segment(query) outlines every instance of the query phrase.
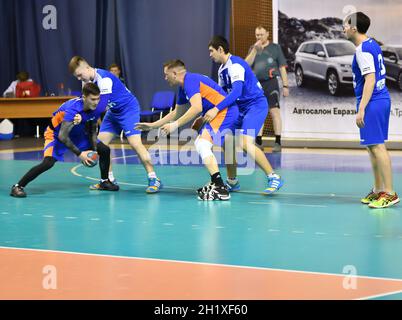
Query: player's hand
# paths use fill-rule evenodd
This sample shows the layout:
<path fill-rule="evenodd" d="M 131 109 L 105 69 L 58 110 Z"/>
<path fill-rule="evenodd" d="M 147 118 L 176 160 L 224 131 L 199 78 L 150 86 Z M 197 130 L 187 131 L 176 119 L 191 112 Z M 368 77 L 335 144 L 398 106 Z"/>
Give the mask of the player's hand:
<path fill-rule="evenodd" d="M 217 115 L 219 113 L 219 109 L 218 109 L 215 107 L 211 109 L 204 115 L 204 120 L 207 122 L 211 122 Z"/>
<path fill-rule="evenodd" d="M 359 128 L 363 128 L 365 125 L 364 121 L 365 111 L 363 110 L 359 110 L 359 111 L 356 116 L 356 123 Z"/>
<path fill-rule="evenodd" d="M 76 114 L 74 117 L 73 122 L 74 125 L 77 125 L 81 123 L 82 119 L 81 115 L 80 114 Z"/>
<path fill-rule="evenodd" d="M 138 123 L 135 125 L 135 129 L 137 130 L 144 131 L 149 131 L 155 128 L 156 127 L 152 124 L 154 123 Z"/>
<path fill-rule="evenodd" d="M 174 121 L 174 122 L 166 124 L 161 127 L 161 132 L 162 136 L 166 136 L 178 129 L 178 125 L 177 121 Z"/>
<path fill-rule="evenodd" d="M 283 88 L 283 95 L 284 97 L 288 97 L 289 95 L 289 88 Z"/>
<path fill-rule="evenodd" d="M 93 165 L 93 161 L 87 156 L 89 152 L 92 152 L 92 150 L 86 150 L 88 151 L 83 151 L 79 156 L 80 160 L 86 163 L 88 166 Z"/>

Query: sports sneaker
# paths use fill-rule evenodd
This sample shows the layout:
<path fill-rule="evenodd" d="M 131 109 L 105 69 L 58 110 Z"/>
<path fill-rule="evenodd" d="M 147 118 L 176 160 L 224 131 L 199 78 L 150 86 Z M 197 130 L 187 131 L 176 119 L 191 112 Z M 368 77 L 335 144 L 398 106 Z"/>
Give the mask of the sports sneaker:
<path fill-rule="evenodd" d="M 23 198 L 27 196 L 26 192 L 24 191 L 24 187 L 22 187 L 18 185 L 13 185 L 11 190 L 10 195 L 11 196 L 19 198 Z"/>
<path fill-rule="evenodd" d="M 400 200 L 397 194 L 392 195 L 385 192 L 381 192 L 377 200 L 375 200 L 369 203 L 368 206 L 371 208 L 384 208 L 389 207 L 398 203 Z"/>
<path fill-rule="evenodd" d="M 148 186 L 146 190 L 146 193 L 156 193 L 160 191 L 161 188 L 162 190 L 163 185 L 160 179 L 158 178 L 148 178 Z"/>
<path fill-rule="evenodd" d="M 199 200 L 207 201 L 220 200 L 225 201 L 230 199 L 230 195 L 228 190 L 226 186 L 218 186 L 212 183 L 209 183 L 209 184 L 197 190 Z"/>
<path fill-rule="evenodd" d="M 281 144 L 277 143 L 275 143 L 273 148 L 272 151 L 272 152 L 276 153 L 277 152 L 281 152 L 282 147 Z"/>
<path fill-rule="evenodd" d="M 101 180 L 99 183 L 89 186 L 91 190 L 110 191 L 117 191 L 119 190 L 119 186 L 108 179 L 104 181 Z"/>
<path fill-rule="evenodd" d="M 100 182 L 92 185 L 91 184 L 89 188 L 91 189 L 89 190 L 102 190 L 100 186 Z M 112 182 L 109 178 L 108 182 L 109 181 L 113 184 L 117 186 L 118 186 L 117 180 L 115 178 Z"/>
<path fill-rule="evenodd" d="M 231 192 L 236 192 L 240 190 L 240 184 L 238 180 L 237 181 L 235 184 L 231 184 L 227 178 L 225 185 L 228 191 Z"/>
<path fill-rule="evenodd" d="M 262 192 L 265 194 L 271 194 L 277 191 L 283 186 L 284 182 L 281 178 L 280 176 L 275 174 L 273 177 L 268 177 L 268 187 Z"/>
<path fill-rule="evenodd" d="M 209 182 L 202 187 L 197 190 L 198 193 L 202 192 L 206 192 L 214 185 L 211 181 Z"/>
<path fill-rule="evenodd" d="M 376 193 L 373 190 L 367 194 L 366 197 L 361 199 L 361 203 L 366 204 L 368 204 L 378 199 L 380 195 L 380 192 Z"/>

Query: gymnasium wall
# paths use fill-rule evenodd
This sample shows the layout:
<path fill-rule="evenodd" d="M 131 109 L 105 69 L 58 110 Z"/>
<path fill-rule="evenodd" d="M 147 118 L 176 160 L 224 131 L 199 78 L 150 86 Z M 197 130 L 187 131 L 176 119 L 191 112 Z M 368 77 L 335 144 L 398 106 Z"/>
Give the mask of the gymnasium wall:
<path fill-rule="evenodd" d="M 120 64 L 128 87 L 138 98 L 145 110 L 149 105 L 152 95 L 155 91 L 169 88 L 164 79 L 162 65 L 167 59 L 180 58 L 185 61 L 191 71 L 212 75 L 213 66 L 208 54 L 207 44 L 212 36 L 217 33 L 229 36 L 230 0 L 98 0 L 0 0 L 0 10 L 2 17 L 0 21 L 0 59 L 1 63 L 0 88 L 1 94 L 15 78 L 16 73 L 20 70 L 27 70 L 33 79 L 40 83 L 43 89 L 42 94 L 58 94 L 58 83 L 64 83 L 65 89 L 80 90 L 80 84 L 68 73 L 67 65 L 72 55 L 83 55 L 93 66 L 105 68 L 113 62 Z"/>

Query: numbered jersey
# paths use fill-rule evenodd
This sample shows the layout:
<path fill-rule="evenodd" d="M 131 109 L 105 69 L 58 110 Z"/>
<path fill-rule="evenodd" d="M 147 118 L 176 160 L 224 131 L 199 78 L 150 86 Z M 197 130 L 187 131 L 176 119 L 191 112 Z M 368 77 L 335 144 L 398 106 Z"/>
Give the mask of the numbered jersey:
<path fill-rule="evenodd" d="M 382 51 L 379 45 L 373 39 L 369 38 L 357 47 L 352 66 L 353 76 L 353 83 L 356 97 L 359 102 L 362 97 L 365 80 L 364 76 L 371 73 L 375 73 L 375 84 L 373 93 L 370 101 L 387 98 L 390 98 L 388 90 L 386 86 L 386 71 L 383 59 Z"/>

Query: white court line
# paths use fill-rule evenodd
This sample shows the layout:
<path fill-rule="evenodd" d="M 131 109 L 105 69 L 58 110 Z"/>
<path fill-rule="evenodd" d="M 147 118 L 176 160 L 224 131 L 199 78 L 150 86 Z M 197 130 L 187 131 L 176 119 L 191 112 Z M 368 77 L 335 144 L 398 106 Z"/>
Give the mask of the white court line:
<path fill-rule="evenodd" d="M 86 253 L 82 253 L 76 252 L 55 250 L 39 249 L 26 248 L 16 247 L 10 247 L 0 246 L 0 249 L 26 251 L 33 251 L 49 253 L 69 254 L 78 255 L 101 257 L 115 258 L 120 259 L 132 260 L 153 261 L 184 264 L 190 264 L 210 266 L 219 267 L 224 267 L 245 269 L 258 270 L 275 271 L 307 274 L 324 275 L 340 277 L 343 279 L 348 274 L 342 274 L 319 272 L 309 271 L 305 271 L 289 269 L 284 269 L 263 267 L 259 267 L 236 265 L 222 264 L 201 262 L 197 262 L 177 260 L 150 258 L 136 257 L 122 256 L 102 254 Z M 381 277 L 363 276 L 357 275 L 356 277 L 359 279 L 368 279 L 390 281 L 402 282 L 402 279 L 388 278 Z"/>
<path fill-rule="evenodd" d="M 345 198 L 357 199 L 358 198 L 348 195 L 343 195 L 339 194 L 337 195 L 332 193 L 330 194 L 295 193 L 284 192 L 280 192 L 280 195 L 290 195 L 305 196 L 324 197 L 326 198 L 330 197 Z M 77 164 L 79 165 L 74 166 L 70 171 L 73 175 L 87 179 L 95 181 L 99 181 L 99 178 L 96 178 L 82 175 L 77 172 L 77 168 L 84 167 L 82 164 Z M 168 186 L 164 185 L 164 189 L 183 190 L 195 191 L 195 188 L 190 188 L 175 186 Z M 125 185 L 143 187 L 149 186 L 145 184 L 138 184 L 119 181 L 118 183 L 121 185 Z M 244 190 L 236 192 L 238 193 L 250 194 L 257 195 L 262 195 L 262 192 Z M 112 158 L 113 160 L 132 157 L 136 155 L 128 155 L 130 156 Z M 301 204 L 296 206 L 302 206 Z M 288 205 L 293 205 L 292 203 Z M 325 205 L 321 207 L 326 207 Z"/>
<path fill-rule="evenodd" d="M 396 294 L 401 293 L 402 293 L 402 290 L 398 290 L 400 291 L 387 292 L 382 294 L 380 294 L 369 296 L 363 297 L 355 299 L 356 300 L 364 300 L 376 298 L 381 297 L 383 297 Z"/>
<path fill-rule="evenodd" d="M 313 207 L 326 208 L 329 206 L 317 205 L 305 205 L 301 204 L 283 203 L 281 201 L 280 205 L 296 206 L 307 207 Z M 272 205 L 276 205 L 276 203 L 270 202 L 249 202 L 248 203 L 253 204 L 257 204 L 266 205 L 264 204 Z"/>

